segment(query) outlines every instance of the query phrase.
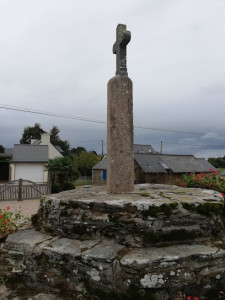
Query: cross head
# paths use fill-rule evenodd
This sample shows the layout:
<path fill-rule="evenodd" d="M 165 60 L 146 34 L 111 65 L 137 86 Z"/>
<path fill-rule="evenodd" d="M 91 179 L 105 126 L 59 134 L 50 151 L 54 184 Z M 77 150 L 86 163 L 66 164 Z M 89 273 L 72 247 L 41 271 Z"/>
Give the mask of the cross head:
<path fill-rule="evenodd" d="M 116 54 L 116 75 L 124 76 L 128 76 L 126 64 L 126 47 L 128 43 L 129 43 L 131 38 L 131 32 L 126 30 L 126 25 L 120 24 L 118 24 L 116 32 L 116 41 L 113 46 L 113 54 Z"/>

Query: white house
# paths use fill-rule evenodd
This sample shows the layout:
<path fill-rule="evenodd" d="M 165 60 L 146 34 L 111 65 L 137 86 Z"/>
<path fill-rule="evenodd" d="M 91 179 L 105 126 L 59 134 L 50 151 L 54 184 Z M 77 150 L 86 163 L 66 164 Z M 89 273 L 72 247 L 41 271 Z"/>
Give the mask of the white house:
<path fill-rule="evenodd" d="M 45 133 L 41 135 L 41 140 L 32 140 L 30 145 L 26 144 L 22 144 L 14 145 L 13 151 L 12 158 L 10 162 L 10 181 L 21 179 L 25 180 L 29 180 L 37 183 L 41 183 L 48 182 L 48 172 L 45 167 L 49 159 L 53 159 L 57 157 L 63 157 L 59 150 L 50 143 L 50 134 Z"/>
<path fill-rule="evenodd" d="M 48 159 L 53 159 L 57 157 L 62 157 L 62 153 L 61 155 L 62 150 L 59 146 L 55 146 L 51 144 L 50 139 L 50 135 L 49 133 L 45 133 L 41 135 L 41 140 L 36 140 L 32 139 L 31 141 L 31 145 L 47 145 L 48 147 Z"/>

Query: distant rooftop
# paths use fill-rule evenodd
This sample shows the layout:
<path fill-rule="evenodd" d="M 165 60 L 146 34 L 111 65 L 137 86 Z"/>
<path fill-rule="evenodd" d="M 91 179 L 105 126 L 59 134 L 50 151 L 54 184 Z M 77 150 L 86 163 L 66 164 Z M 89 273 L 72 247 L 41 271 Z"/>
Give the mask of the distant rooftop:
<path fill-rule="evenodd" d="M 138 144 L 134 144 L 134 153 L 156 153 L 156 152 L 151 145 L 144 145 Z"/>
<path fill-rule="evenodd" d="M 145 173 L 167 173 L 169 170 L 173 173 L 188 173 L 193 172 L 198 173 L 205 172 L 209 172 L 209 169 L 212 169 L 213 167 L 210 163 L 203 158 L 197 158 L 192 155 L 183 155 L 161 154 L 149 154 L 135 153 L 134 158 L 136 162 L 141 168 Z M 93 169 L 104 170 L 107 168 L 107 159 L 105 156 L 100 162 L 93 167 Z"/>
<path fill-rule="evenodd" d="M 11 162 L 13 163 L 18 162 L 23 162 L 30 163 L 28 162 L 39 163 L 47 163 L 48 161 L 48 146 L 46 145 L 39 145 L 39 146 L 23 144 L 16 144 L 18 145 L 14 145 L 13 154 Z"/>

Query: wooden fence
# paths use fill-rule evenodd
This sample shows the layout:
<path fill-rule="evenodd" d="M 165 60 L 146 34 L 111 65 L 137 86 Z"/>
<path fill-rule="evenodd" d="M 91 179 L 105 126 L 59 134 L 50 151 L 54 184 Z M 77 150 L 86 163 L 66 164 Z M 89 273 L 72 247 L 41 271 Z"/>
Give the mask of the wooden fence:
<path fill-rule="evenodd" d="M 49 194 L 50 192 L 50 187 L 49 183 L 37 184 L 31 181 L 19 179 L 19 180 L 8 182 L 10 183 L 0 186 L 0 200 L 16 200 L 21 201 L 27 199 L 37 199 L 42 197 L 42 195 Z"/>

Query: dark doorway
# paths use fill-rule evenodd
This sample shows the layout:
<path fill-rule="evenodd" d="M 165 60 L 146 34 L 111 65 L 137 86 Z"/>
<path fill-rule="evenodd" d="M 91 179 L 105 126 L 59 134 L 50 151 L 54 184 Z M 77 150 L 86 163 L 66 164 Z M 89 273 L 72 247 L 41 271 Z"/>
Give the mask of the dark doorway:
<path fill-rule="evenodd" d="M 9 162 L 7 161 L 0 161 L 0 181 L 8 181 L 9 179 Z"/>

